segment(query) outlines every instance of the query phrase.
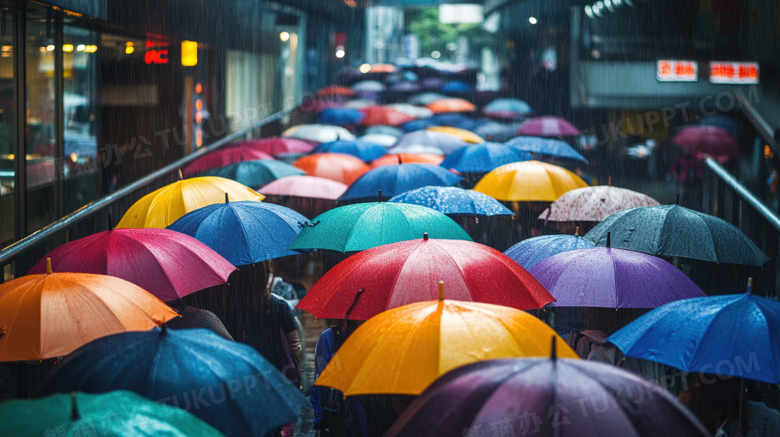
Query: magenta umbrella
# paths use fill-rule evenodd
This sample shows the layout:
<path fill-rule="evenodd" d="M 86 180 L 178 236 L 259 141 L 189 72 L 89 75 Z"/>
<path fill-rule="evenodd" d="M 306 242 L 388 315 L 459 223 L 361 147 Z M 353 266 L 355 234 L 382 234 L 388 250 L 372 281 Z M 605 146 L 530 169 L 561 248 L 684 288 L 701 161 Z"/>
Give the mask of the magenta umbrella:
<path fill-rule="evenodd" d="M 739 145 L 735 138 L 725 129 L 713 126 L 704 126 L 698 125 L 685 127 L 674 137 L 673 142 L 680 147 L 691 151 L 714 156 L 727 156 L 731 157 L 740 155 L 740 150 Z"/>
<path fill-rule="evenodd" d="M 46 273 L 46 259 L 51 258 L 52 271 L 100 274 L 122 278 L 139 286 L 166 302 L 178 299 L 189 294 L 209 287 L 226 283 L 229 276 L 236 268 L 216 252 L 194 238 L 180 233 L 164 229 L 147 228 L 143 229 L 118 229 L 101 232 L 62 245 L 50 252 L 34 265 L 28 274 Z"/>
<path fill-rule="evenodd" d="M 258 160 L 269 160 L 274 158 L 271 155 L 245 146 L 235 146 L 223 148 L 205 155 L 197 159 L 189 165 L 183 170 L 183 174 L 188 177 L 197 173 L 206 171 L 245 161 Z"/>
<path fill-rule="evenodd" d="M 347 190 L 348 186 L 340 182 L 318 177 L 310 176 L 287 176 L 276 180 L 264 186 L 258 190 L 262 194 L 266 195 L 289 196 L 324 199 L 331 200 L 336 200 Z"/>
<path fill-rule="evenodd" d="M 289 154 L 305 154 L 310 153 L 314 150 L 315 146 L 305 141 L 291 138 L 270 137 L 270 138 L 245 140 L 233 144 L 235 146 L 243 146 L 275 156 Z"/>
<path fill-rule="evenodd" d="M 549 116 L 531 118 L 522 124 L 518 131 L 518 135 L 537 136 L 546 137 L 569 136 L 579 135 L 579 130 L 569 122 L 561 118 Z"/>

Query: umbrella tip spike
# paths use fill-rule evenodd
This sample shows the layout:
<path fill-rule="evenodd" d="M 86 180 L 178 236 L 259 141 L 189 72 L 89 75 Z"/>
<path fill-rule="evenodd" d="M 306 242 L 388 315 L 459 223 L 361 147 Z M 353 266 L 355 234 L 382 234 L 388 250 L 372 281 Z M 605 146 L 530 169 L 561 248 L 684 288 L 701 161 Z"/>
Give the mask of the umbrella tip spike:
<path fill-rule="evenodd" d="M 445 281 L 441 280 L 439 282 L 439 301 L 443 301 L 445 296 L 444 293 L 444 282 Z"/>
<path fill-rule="evenodd" d="M 424 241 L 428 241 L 429 237 L 428 233 L 426 232 L 425 231 L 423 238 Z"/>
<path fill-rule="evenodd" d="M 229 203 L 229 195 L 226 191 L 225 193 L 225 202 L 226 204 Z"/>
<path fill-rule="evenodd" d="M 81 418 L 78 410 L 77 403 L 77 393 L 74 391 L 72 391 L 71 394 L 72 403 L 71 420 L 74 421 L 78 420 Z"/>
<path fill-rule="evenodd" d="M 552 336 L 551 345 L 551 359 L 554 363 L 557 359 L 557 345 L 556 336 L 554 335 Z"/>
<path fill-rule="evenodd" d="M 378 191 L 378 201 L 381 202 L 383 201 L 382 195 L 382 191 L 380 188 Z"/>
<path fill-rule="evenodd" d="M 161 329 L 160 334 L 162 335 L 166 335 L 167 333 L 167 328 L 166 323 L 162 323 L 161 325 Z"/>
<path fill-rule="evenodd" d="M 608 232 L 607 235 L 606 242 L 606 246 L 608 249 L 611 248 L 611 232 Z"/>
<path fill-rule="evenodd" d="M 574 236 L 579 236 L 579 227 L 576 227 L 575 230 Z"/>
<path fill-rule="evenodd" d="M 676 198 L 675 205 L 679 205 L 680 203 L 680 195 L 681 194 L 677 193 Z"/>
<path fill-rule="evenodd" d="M 178 171 L 178 177 L 181 182 L 183 179 L 183 174 L 181 168 L 179 168 Z"/>
<path fill-rule="evenodd" d="M 46 261 L 46 272 L 47 274 L 51 274 L 52 273 L 52 269 L 51 258 L 47 258 Z"/>
<path fill-rule="evenodd" d="M 612 184 L 612 176 L 610 176 L 612 175 L 608 176 L 608 186 L 611 186 Z"/>
<path fill-rule="evenodd" d="M 752 287 L 753 279 L 752 277 L 748 277 L 747 283 L 747 287 L 746 294 L 752 294 Z"/>

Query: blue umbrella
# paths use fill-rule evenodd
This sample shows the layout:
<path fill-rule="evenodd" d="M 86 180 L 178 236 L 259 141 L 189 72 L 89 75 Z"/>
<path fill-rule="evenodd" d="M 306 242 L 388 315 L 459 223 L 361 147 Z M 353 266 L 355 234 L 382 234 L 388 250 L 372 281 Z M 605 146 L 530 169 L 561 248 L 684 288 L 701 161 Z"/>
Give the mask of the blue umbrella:
<path fill-rule="evenodd" d="M 402 164 L 378 167 L 364 174 L 351 185 L 339 200 L 347 200 L 369 198 L 377 198 L 380 189 L 383 196 L 392 197 L 425 186 L 450 186 L 463 179 L 444 168 L 429 164 Z"/>
<path fill-rule="evenodd" d="M 562 141 L 548 138 L 530 137 L 521 136 L 513 139 L 505 143 L 506 146 L 514 147 L 518 149 L 531 153 L 572 159 L 588 163 L 588 160 L 567 143 Z"/>
<path fill-rule="evenodd" d="M 780 303 L 748 293 L 747 294 L 716 296 L 687 299 L 666 304 L 637 319 L 608 338 L 614 344 L 627 356 L 659 362 L 684 371 L 736 376 L 775 384 L 780 383 Z"/>
<path fill-rule="evenodd" d="M 503 165 L 515 162 L 528 161 L 533 159 L 529 153 L 514 149 L 497 143 L 486 142 L 479 144 L 464 146 L 450 153 L 439 166 L 449 169 L 453 169 L 461 173 L 487 173 Z"/>
<path fill-rule="evenodd" d="M 273 181 L 282 177 L 306 174 L 301 170 L 285 162 L 274 160 L 252 160 L 233 164 L 223 167 L 206 171 L 198 176 L 218 176 L 233 180 L 250 187 L 256 188 L 264 186 Z"/>
<path fill-rule="evenodd" d="M 389 200 L 389 202 L 412 204 L 431 208 L 449 216 L 483 216 L 514 215 L 513 212 L 491 197 L 475 191 L 454 187 L 427 186 L 398 195 Z"/>
<path fill-rule="evenodd" d="M 494 100 L 483 108 L 483 115 L 490 117 L 514 119 L 521 118 L 533 112 L 532 108 L 524 101 L 518 99 L 506 98 L 501 98 Z"/>
<path fill-rule="evenodd" d="M 490 122 L 483 120 L 476 120 L 459 113 L 441 113 L 433 116 L 429 119 L 434 125 L 455 127 L 467 130 L 473 131 L 479 127 Z"/>
<path fill-rule="evenodd" d="M 441 87 L 441 91 L 445 93 L 460 93 L 472 91 L 472 87 L 464 82 L 460 81 L 450 81 L 445 84 Z"/>
<path fill-rule="evenodd" d="M 189 411 L 227 436 L 251 436 L 260 437 L 279 426 L 296 420 L 299 412 L 307 403 L 300 391 L 252 347 L 241 343 L 229 341 L 206 329 L 182 330 L 155 329 L 150 331 L 122 333 L 99 338 L 74 351 L 51 371 L 36 389 L 36 397 L 79 391 L 90 393 L 104 393 L 115 390 L 129 390 L 152 400 L 182 408 Z"/>
<path fill-rule="evenodd" d="M 517 132 L 519 128 L 519 124 L 505 124 L 497 122 L 490 122 L 476 128 L 473 132 L 487 140 L 498 142 L 505 142 L 517 136 Z"/>
<path fill-rule="evenodd" d="M 312 153 L 340 153 L 354 156 L 366 162 L 371 162 L 386 154 L 386 150 L 385 146 L 357 139 L 355 140 L 339 140 L 319 145 Z"/>
<path fill-rule="evenodd" d="M 169 226 L 168 229 L 188 235 L 204 243 L 236 266 L 252 264 L 275 258 L 299 254 L 287 249 L 300 232 L 304 223 L 308 222 L 307 218 L 291 209 L 266 202 L 240 201 L 211 205 L 191 211 Z"/>
<path fill-rule="evenodd" d="M 357 125 L 362 121 L 364 114 L 359 110 L 351 108 L 327 108 L 317 114 L 314 122 L 321 124 L 328 124 L 342 126 Z"/>
<path fill-rule="evenodd" d="M 566 235 L 548 235 L 527 239 L 519 242 L 508 249 L 503 253 L 528 270 L 541 261 L 552 256 L 565 252 L 584 249 L 591 249 L 595 247 L 593 243 L 578 236 Z"/>
<path fill-rule="evenodd" d="M 428 119 L 420 119 L 416 120 L 410 121 L 401 125 L 400 128 L 405 132 L 411 132 L 416 131 L 423 130 L 429 127 L 435 126 L 435 124 Z"/>

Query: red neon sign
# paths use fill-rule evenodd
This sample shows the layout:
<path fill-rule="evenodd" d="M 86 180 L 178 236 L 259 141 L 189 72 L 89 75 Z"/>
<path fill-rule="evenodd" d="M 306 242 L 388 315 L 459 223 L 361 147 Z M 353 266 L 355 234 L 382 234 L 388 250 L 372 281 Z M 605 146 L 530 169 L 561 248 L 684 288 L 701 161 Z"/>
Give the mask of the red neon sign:
<path fill-rule="evenodd" d="M 167 48 L 162 50 L 149 50 L 145 53 L 144 57 L 146 64 L 167 64 L 169 60 L 167 57 L 168 53 Z"/>
<path fill-rule="evenodd" d="M 746 63 L 734 62 L 710 62 L 710 82 L 716 84 L 759 84 L 759 67 L 758 63 L 750 62 Z"/>
<path fill-rule="evenodd" d="M 698 80 L 698 64 L 694 61 L 672 60 L 659 60 L 657 63 L 657 80 L 663 82 L 694 82 Z"/>

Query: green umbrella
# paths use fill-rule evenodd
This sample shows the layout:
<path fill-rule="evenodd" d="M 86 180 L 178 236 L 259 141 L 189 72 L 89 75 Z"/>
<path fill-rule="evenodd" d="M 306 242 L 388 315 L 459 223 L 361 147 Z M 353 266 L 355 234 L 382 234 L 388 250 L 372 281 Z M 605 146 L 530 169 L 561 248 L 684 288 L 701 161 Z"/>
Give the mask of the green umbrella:
<path fill-rule="evenodd" d="M 115 391 L 103 394 L 89 394 L 83 393 L 57 394 L 34 400 L 11 400 L 0 405 L 0 435 L 19 437 L 43 437 L 110 436 L 137 437 L 148 436 L 191 437 L 195 436 L 218 437 L 223 435 L 205 422 L 184 410 L 165 404 L 155 402 L 129 391 Z"/>
<path fill-rule="evenodd" d="M 354 204 L 334 209 L 324 213 L 304 225 L 303 229 L 290 246 L 290 250 L 328 249 L 341 252 L 360 251 L 387 244 L 421 238 L 427 233 L 430 238 L 462 240 L 472 241 L 465 231 L 452 219 L 434 209 L 411 204 L 377 202 Z"/>
<path fill-rule="evenodd" d="M 233 164 L 204 172 L 199 176 L 218 176 L 233 180 L 250 187 L 257 189 L 277 179 L 288 176 L 299 175 L 304 175 L 305 172 L 289 164 L 280 161 L 272 160 L 253 160 Z"/>

